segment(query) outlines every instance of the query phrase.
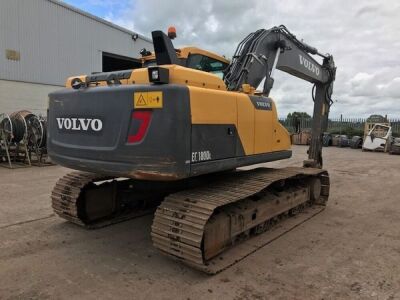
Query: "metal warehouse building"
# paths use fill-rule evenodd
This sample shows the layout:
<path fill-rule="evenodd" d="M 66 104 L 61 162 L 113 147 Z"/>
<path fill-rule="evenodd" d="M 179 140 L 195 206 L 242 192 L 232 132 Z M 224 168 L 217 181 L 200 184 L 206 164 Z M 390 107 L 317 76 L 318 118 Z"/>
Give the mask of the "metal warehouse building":
<path fill-rule="evenodd" d="M 67 77 L 75 75 L 114 70 L 130 69 L 140 66 L 138 58 L 140 49 L 145 48 L 149 50 L 153 49 L 151 40 L 136 33 L 118 26 L 56 0 L 0 0 L 0 112 L 10 113 L 17 110 L 26 109 L 36 113 L 44 113 L 46 109 L 48 94 L 64 85 Z"/>

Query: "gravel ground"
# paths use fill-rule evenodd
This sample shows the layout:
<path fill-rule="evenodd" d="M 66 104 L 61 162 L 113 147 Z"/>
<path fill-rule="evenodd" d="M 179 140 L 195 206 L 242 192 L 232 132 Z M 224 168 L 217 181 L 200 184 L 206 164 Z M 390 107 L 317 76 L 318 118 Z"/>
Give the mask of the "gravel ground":
<path fill-rule="evenodd" d="M 214 276 L 205 275 L 163 256 L 152 247 L 150 236 L 151 215 L 97 230 L 84 230 L 53 215 L 49 197 L 52 187 L 58 178 L 70 170 L 57 166 L 11 170 L 0 167 L 0 299 L 206 299 L 400 299 L 400 156 L 329 147 L 324 150 L 325 167 L 329 170 L 331 177 L 331 194 L 327 209 L 309 221 L 256 252 L 234 266 Z M 293 159 L 266 165 L 280 167 L 301 165 L 307 147 L 295 146 Z"/>

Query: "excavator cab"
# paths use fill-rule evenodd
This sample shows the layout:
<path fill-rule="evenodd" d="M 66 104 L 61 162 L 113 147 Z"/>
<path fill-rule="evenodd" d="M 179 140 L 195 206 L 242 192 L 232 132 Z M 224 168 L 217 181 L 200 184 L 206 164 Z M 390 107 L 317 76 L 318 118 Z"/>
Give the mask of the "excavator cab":
<path fill-rule="evenodd" d="M 175 49 L 180 65 L 189 68 L 206 72 L 216 75 L 222 79 L 223 77 L 223 71 L 227 68 L 229 64 L 229 60 L 212 52 L 195 47 L 184 47 L 179 49 Z M 148 51 L 145 49 L 141 49 L 142 57 L 142 64 L 145 68 L 157 65 L 155 54 Z"/>

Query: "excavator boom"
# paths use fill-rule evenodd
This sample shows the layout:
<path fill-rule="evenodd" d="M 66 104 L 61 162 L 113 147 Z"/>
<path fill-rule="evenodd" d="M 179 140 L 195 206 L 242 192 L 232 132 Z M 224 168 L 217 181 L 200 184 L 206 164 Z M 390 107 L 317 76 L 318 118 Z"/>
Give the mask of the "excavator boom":
<path fill-rule="evenodd" d="M 261 29 L 248 35 L 238 46 L 233 57 L 232 61 L 225 72 L 224 80 L 229 90 L 236 91 L 242 90 L 244 84 L 248 84 L 256 89 L 264 79 L 263 95 L 268 96 L 273 86 L 274 80 L 273 75 L 276 68 L 289 74 L 314 84 L 312 97 L 314 102 L 312 134 L 310 146 L 308 153 L 309 155 L 308 160 L 304 162 L 304 166 L 322 167 L 322 134 L 326 130 L 329 112 L 329 109 L 332 103 L 331 97 L 335 78 L 336 69 L 332 55 L 319 53 L 317 49 L 306 44 L 299 40 L 282 25 L 268 30 Z M 322 64 L 316 61 L 311 55 L 320 55 L 323 59 Z"/>

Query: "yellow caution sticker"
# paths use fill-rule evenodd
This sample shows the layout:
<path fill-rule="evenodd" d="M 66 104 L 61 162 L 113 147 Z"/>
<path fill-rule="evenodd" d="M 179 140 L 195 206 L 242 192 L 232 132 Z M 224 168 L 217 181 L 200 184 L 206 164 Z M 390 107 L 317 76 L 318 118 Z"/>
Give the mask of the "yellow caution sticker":
<path fill-rule="evenodd" d="M 161 91 L 156 91 L 152 92 L 138 92 L 134 93 L 134 108 L 139 109 L 158 108 L 162 108 L 163 106 L 163 96 Z"/>

